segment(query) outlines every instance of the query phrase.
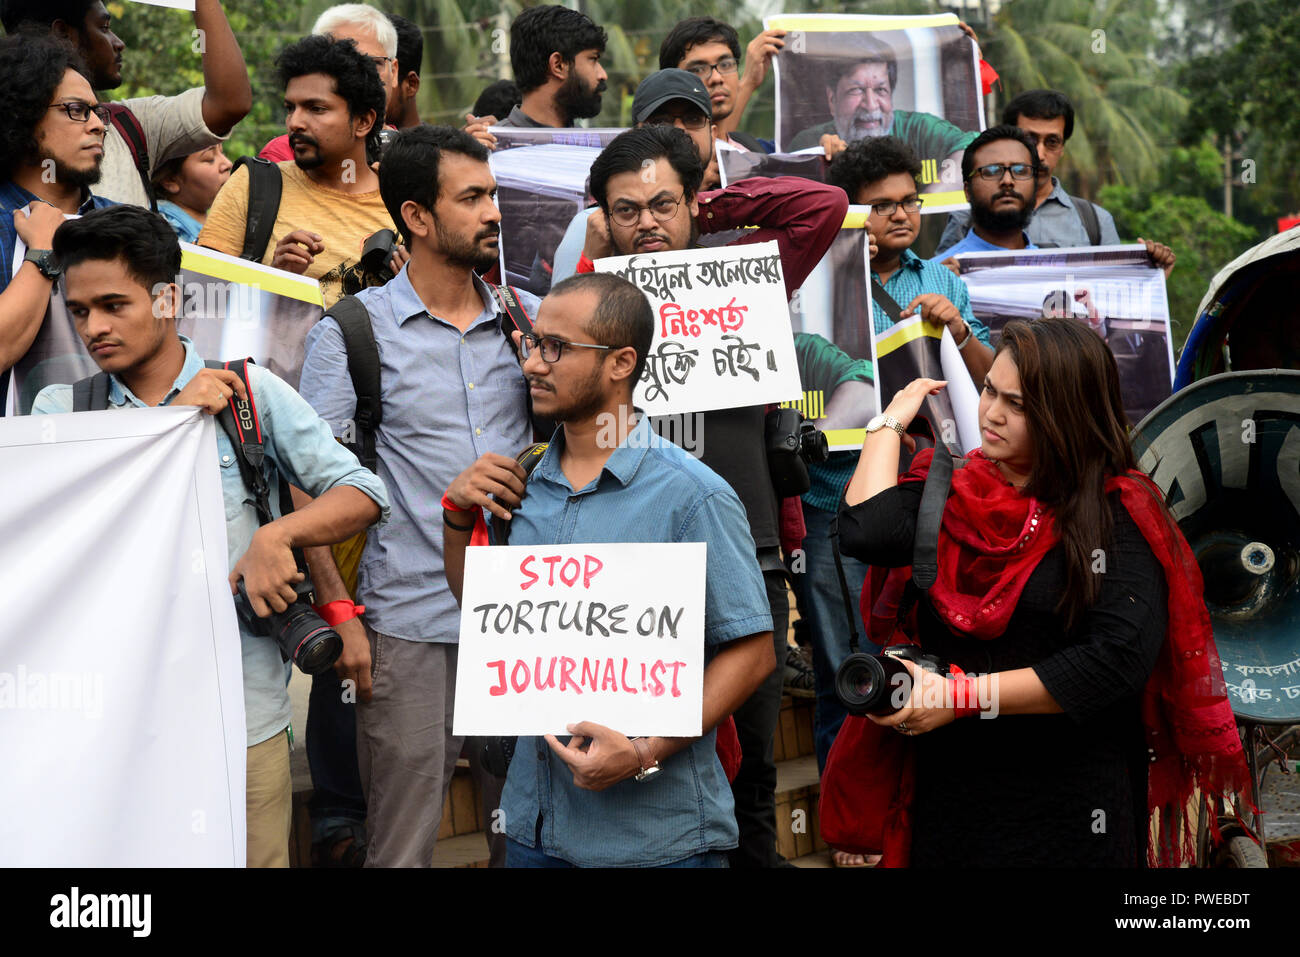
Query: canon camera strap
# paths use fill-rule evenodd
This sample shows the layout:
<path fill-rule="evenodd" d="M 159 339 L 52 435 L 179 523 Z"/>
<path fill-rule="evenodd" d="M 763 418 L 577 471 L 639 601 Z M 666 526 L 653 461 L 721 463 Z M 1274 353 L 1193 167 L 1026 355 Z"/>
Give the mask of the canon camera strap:
<path fill-rule="evenodd" d="M 216 416 L 235 450 L 238 465 L 245 485 L 253 494 L 260 525 L 266 525 L 276 520 L 271 508 L 269 489 L 263 469 L 265 455 L 263 437 L 247 367 L 252 360 L 248 358 L 231 362 L 205 361 L 206 367 L 236 372 L 244 386 L 248 399 L 242 399 L 232 392 L 227 408 Z M 291 509 L 291 500 L 286 504 L 282 487 L 282 509 Z"/>

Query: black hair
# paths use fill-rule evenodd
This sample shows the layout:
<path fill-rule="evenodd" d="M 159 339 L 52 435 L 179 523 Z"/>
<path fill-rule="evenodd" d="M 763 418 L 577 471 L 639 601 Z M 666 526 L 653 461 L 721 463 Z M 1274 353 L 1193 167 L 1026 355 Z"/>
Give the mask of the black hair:
<path fill-rule="evenodd" d="M 526 9 L 515 18 L 510 29 L 510 59 L 516 83 L 522 95 L 546 83 L 551 53 L 559 52 L 566 63 L 572 63 L 580 52 L 592 49 L 604 52 L 607 39 L 605 31 L 584 14 L 559 5 L 542 5 Z"/>
<path fill-rule="evenodd" d="M 1008 125 L 999 125 L 987 129 L 978 135 L 966 148 L 963 154 L 961 168 L 963 182 L 970 180 L 974 167 L 974 156 L 978 149 L 992 142 L 1007 139 L 1016 140 L 1026 147 L 1031 158 L 1036 180 L 1043 175 L 1044 169 L 1039 158 L 1035 142 L 1025 132 L 1014 126 Z"/>
<path fill-rule="evenodd" d="M 484 163 L 488 162 L 489 152 L 483 144 L 462 130 L 450 127 L 422 124 L 399 132 L 388 144 L 378 173 L 381 197 L 397 229 L 405 234 L 406 227 L 400 210 L 404 202 L 412 201 L 428 210 L 433 211 L 440 190 L 438 174 L 441 154 L 445 151 L 460 154 Z"/>
<path fill-rule="evenodd" d="M 65 221 L 54 233 L 52 248 L 58 263 L 65 270 L 86 261 L 121 260 L 131 278 L 154 294 L 159 286 L 177 282 L 181 267 L 181 250 L 176 233 L 162 216 L 146 208 L 130 205 L 115 205 L 94 210 L 78 218 Z"/>
<path fill-rule="evenodd" d="M 630 382 L 633 391 L 642 375 L 651 346 L 654 332 L 654 314 L 650 302 L 643 292 L 630 282 L 612 273 L 582 273 L 568 277 L 551 288 L 548 297 L 573 293 L 594 292 L 598 303 L 586 330 L 596 343 L 617 348 L 632 347 L 636 350 L 637 360 Z"/>
<path fill-rule="evenodd" d="M 704 170 L 696 146 L 685 132 L 675 127 L 657 125 L 627 130 L 610 142 L 594 161 L 590 169 L 589 190 L 603 210 L 608 213 L 607 183 L 611 176 L 643 170 L 646 165 L 660 158 L 666 158 L 685 188 L 685 201 L 689 202 L 699 190 Z"/>
<path fill-rule="evenodd" d="M 18 168 L 35 160 L 37 155 L 36 128 L 45 116 L 57 90 L 70 68 L 91 80 L 79 55 L 70 44 L 47 34 L 36 34 L 25 30 L 18 34 L 0 38 L 0 182 L 11 179 Z"/>
<path fill-rule="evenodd" d="M 830 166 L 829 183 L 846 191 L 850 202 L 857 202 L 856 197 L 862 187 L 898 173 L 907 173 L 915 180 L 921 176 L 921 165 L 911 147 L 902 139 L 892 136 L 868 137 L 856 141 L 836 156 Z"/>
<path fill-rule="evenodd" d="M 396 55 L 399 84 L 412 71 L 419 75 L 422 68 L 424 41 L 420 27 L 404 17 L 394 14 L 387 14 L 389 19 L 393 25 L 397 34 L 397 51 Z"/>
<path fill-rule="evenodd" d="M 1068 98 L 1062 92 L 1043 89 L 1036 89 L 1021 93 L 1014 98 L 1004 107 L 1001 118 L 1004 125 L 1016 126 L 1020 115 L 1035 119 L 1053 119 L 1064 116 L 1064 126 L 1063 139 L 1068 141 L 1072 133 L 1074 125 L 1074 109 Z"/>
<path fill-rule="evenodd" d="M 86 18 L 96 0 L 0 0 L 0 20 L 7 34 L 14 34 L 23 23 L 43 28 L 43 32 L 48 32 L 55 21 L 63 21 L 66 25 L 79 31 L 83 29 Z"/>
<path fill-rule="evenodd" d="M 659 69 L 676 68 L 685 58 L 688 50 L 693 46 L 718 41 L 727 45 L 736 59 L 740 60 L 741 48 L 737 31 L 729 24 L 709 16 L 698 16 L 684 19 L 676 24 L 662 42 L 659 53 Z"/>
<path fill-rule="evenodd" d="M 866 49 L 850 58 L 837 58 L 826 61 L 825 74 L 825 85 L 829 90 L 834 91 L 842 77 L 865 63 L 883 63 L 887 69 L 887 76 L 891 91 L 896 88 L 898 72 L 897 62 L 891 47 L 885 43 L 868 38 Z"/>
<path fill-rule="evenodd" d="M 372 60 L 359 52 L 352 39 L 336 39 L 329 35 L 311 35 L 289 45 L 280 53 L 275 62 L 278 80 L 282 88 L 286 88 L 291 80 L 304 75 L 325 74 L 335 80 L 335 91 L 347 104 L 350 118 L 356 119 L 373 110 L 376 115 L 375 122 L 366 138 L 367 155 L 378 155 L 386 105 L 387 95 Z"/>
<path fill-rule="evenodd" d="M 505 119 L 513 109 L 521 103 L 521 95 L 517 86 L 513 81 L 504 79 L 493 82 L 481 92 L 472 109 L 473 115 L 477 117 L 492 116 L 500 120 Z"/>

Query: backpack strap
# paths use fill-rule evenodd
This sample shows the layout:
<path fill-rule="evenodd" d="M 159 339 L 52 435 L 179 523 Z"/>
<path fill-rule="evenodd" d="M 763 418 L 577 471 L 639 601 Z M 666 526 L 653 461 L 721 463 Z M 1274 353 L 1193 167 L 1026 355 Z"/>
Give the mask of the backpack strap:
<path fill-rule="evenodd" d="M 1071 195 L 1070 198 L 1075 207 L 1088 235 L 1090 245 L 1095 246 L 1100 245 L 1101 239 L 1099 219 L 1094 204 L 1084 198 Z"/>
<path fill-rule="evenodd" d="M 158 211 L 156 196 L 151 181 L 151 167 L 145 133 L 138 119 L 128 107 L 119 103 L 106 103 L 110 116 L 111 125 L 116 128 L 127 145 L 149 201 L 150 209 L 154 212 Z"/>
<path fill-rule="evenodd" d="M 355 297 L 348 295 L 340 298 L 326 313 L 338 323 L 343 337 L 348 368 L 356 396 L 354 419 L 357 431 L 357 441 L 351 445 L 362 465 L 377 474 L 376 432 L 382 418 L 380 362 L 371 320 L 363 303 Z"/>
<path fill-rule="evenodd" d="M 262 157 L 242 156 L 234 165 L 232 172 L 242 166 L 247 166 L 249 171 L 249 190 L 244 241 L 239 258 L 261 263 L 269 244 L 281 201 L 282 189 L 282 176 L 277 165 Z"/>
<path fill-rule="evenodd" d="M 912 580 L 919 589 L 927 590 L 937 581 L 937 550 L 940 527 L 950 488 L 954 466 L 953 458 L 944 442 L 936 442 L 930 467 L 925 480 L 918 512 L 914 537 L 912 572 Z"/>
<path fill-rule="evenodd" d="M 108 408 L 109 374 L 101 371 L 89 377 L 77 381 L 73 386 L 73 412 L 79 412 L 104 410 Z"/>

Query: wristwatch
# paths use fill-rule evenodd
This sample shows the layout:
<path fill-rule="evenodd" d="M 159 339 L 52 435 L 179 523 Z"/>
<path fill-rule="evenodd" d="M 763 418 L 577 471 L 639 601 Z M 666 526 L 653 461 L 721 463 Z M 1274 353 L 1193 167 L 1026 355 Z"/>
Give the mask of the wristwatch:
<path fill-rule="evenodd" d="M 52 250 L 46 249 L 28 249 L 24 257 L 24 262 L 32 262 L 46 279 L 56 282 L 63 271 L 56 264 Z"/>
<path fill-rule="evenodd" d="M 868 433 L 878 432 L 884 428 L 890 428 L 896 431 L 900 438 L 905 434 L 905 428 L 899 421 L 892 416 L 885 414 L 879 414 L 871 419 L 867 424 L 865 431 Z"/>
<path fill-rule="evenodd" d="M 636 782 L 642 782 L 660 772 L 661 769 L 648 744 L 646 738 L 641 737 L 631 739 L 637 754 L 641 770 L 635 777 Z"/>

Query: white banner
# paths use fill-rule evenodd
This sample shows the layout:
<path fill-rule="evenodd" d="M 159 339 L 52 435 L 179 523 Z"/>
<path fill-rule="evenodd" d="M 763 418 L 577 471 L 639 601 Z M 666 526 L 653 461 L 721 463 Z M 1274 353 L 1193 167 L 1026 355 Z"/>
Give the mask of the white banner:
<path fill-rule="evenodd" d="M 240 640 L 227 580 L 227 543 L 213 419 L 191 407 L 0 419 L 0 565 L 5 571 L 5 609 L 0 621 L 0 829 L 0 861 L 9 866 L 73 867 L 245 865 L 245 739 Z"/>
<path fill-rule="evenodd" d="M 652 416 L 752 406 L 800 399 L 801 390 L 778 244 L 770 242 L 604 258 L 595 262 L 596 271 L 614 273 L 633 283 L 647 295 L 655 314 L 655 332 L 646 366 L 635 393 L 635 404 Z"/>
<path fill-rule="evenodd" d="M 454 722 L 454 735 L 568 735 L 567 725 L 589 720 L 628 735 L 700 736 L 702 724 L 705 569 L 706 543 L 607 544 L 475 547 L 467 549 L 458 658 Z"/>

